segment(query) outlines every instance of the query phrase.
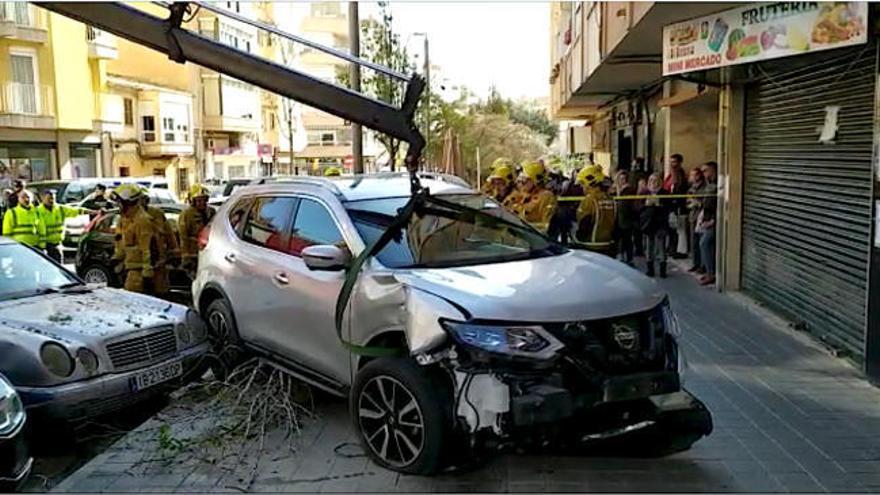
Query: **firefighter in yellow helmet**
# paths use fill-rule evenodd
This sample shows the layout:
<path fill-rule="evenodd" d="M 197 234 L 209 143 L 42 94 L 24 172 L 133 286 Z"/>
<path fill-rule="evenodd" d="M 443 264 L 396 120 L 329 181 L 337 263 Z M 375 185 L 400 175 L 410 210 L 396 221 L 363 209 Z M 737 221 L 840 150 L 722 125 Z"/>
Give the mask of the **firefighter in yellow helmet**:
<path fill-rule="evenodd" d="M 144 195 L 144 191 L 136 184 L 122 184 L 115 189 L 113 195 L 121 209 L 120 219 L 116 230 L 113 260 L 119 263 L 119 271 L 122 271 L 125 290 L 142 293 L 153 293 L 153 279 L 157 263 L 158 235 L 151 219 L 141 205 L 141 199 Z"/>
<path fill-rule="evenodd" d="M 603 170 L 600 165 L 587 165 L 579 171 L 576 181 L 584 187 L 584 197 L 578 206 L 576 216 L 577 222 L 576 241 L 591 250 L 613 255 L 613 234 L 615 222 L 615 207 L 613 198 L 601 187 L 605 177 Z"/>
<path fill-rule="evenodd" d="M 166 297 L 170 289 L 169 265 L 178 265 L 180 257 L 180 251 L 176 233 L 167 219 L 164 212 L 160 209 L 149 205 L 149 198 L 148 189 L 141 187 L 140 204 L 149 217 L 154 227 L 156 234 L 156 257 L 154 266 L 153 287 L 153 293 L 160 297 Z"/>
<path fill-rule="evenodd" d="M 531 224 L 540 230 L 545 232 L 557 206 L 557 200 L 554 194 L 544 187 L 548 174 L 543 164 L 535 161 L 527 161 L 522 164 L 522 171 L 519 178 L 520 186 L 517 191 L 509 195 L 505 202 L 505 206 L 515 212 L 525 221 Z"/>
<path fill-rule="evenodd" d="M 337 167 L 329 167 L 324 170 L 323 176 L 328 177 L 332 177 L 341 176 L 341 170 Z"/>
<path fill-rule="evenodd" d="M 494 168 L 492 173 L 487 179 L 486 184 L 485 193 L 499 203 L 503 203 L 507 197 L 511 192 L 513 188 L 514 177 L 512 169 L 507 165 L 503 165 Z"/>
<path fill-rule="evenodd" d="M 513 168 L 513 164 L 509 158 L 499 157 L 494 160 L 490 167 L 490 175 L 486 183 L 480 185 L 482 193 L 490 196 L 494 196 L 493 193 L 494 188 L 490 181 L 495 174 L 495 171 L 502 167 L 506 167 L 512 174 Z M 510 183 L 507 185 L 512 186 L 512 177 Z"/>
<path fill-rule="evenodd" d="M 179 216 L 178 225 L 182 258 L 182 267 L 187 273 L 191 279 L 195 278 L 198 266 L 198 256 L 199 252 L 198 237 L 202 229 L 207 226 L 214 216 L 214 210 L 208 206 L 209 191 L 204 186 L 197 184 L 191 187 L 188 195 L 189 207 Z"/>

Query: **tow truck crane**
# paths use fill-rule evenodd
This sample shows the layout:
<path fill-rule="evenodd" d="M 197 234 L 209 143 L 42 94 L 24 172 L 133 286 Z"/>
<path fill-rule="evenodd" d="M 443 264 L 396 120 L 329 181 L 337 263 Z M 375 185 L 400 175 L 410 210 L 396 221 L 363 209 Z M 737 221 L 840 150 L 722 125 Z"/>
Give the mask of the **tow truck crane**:
<path fill-rule="evenodd" d="M 119 2 L 33 2 L 38 6 L 95 27 L 165 54 L 178 63 L 191 62 L 248 83 L 409 143 L 405 160 L 409 170 L 414 192 L 419 189 L 416 172 L 425 141 L 413 121 L 417 105 L 425 86 L 424 80 L 417 74 L 408 76 L 388 68 L 285 32 L 265 23 L 253 20 L 202 1 L 186 2 L 152 2 L 167 9 L 170 15 L 164 19 Z M 407 85 L 400 108 L 346 88 L 202 36 L 183 27 L 184 20 L 196 16 L 198 9 L 204 9 L 342 59 L 359 66 L 368 68 Z"/>

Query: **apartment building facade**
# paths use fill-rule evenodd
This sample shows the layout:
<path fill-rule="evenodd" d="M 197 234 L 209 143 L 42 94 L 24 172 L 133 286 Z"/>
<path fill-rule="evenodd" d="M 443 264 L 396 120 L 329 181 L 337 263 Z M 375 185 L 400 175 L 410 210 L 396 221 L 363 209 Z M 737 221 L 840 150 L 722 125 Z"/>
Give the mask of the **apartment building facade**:
<path fill-rule="evenodd" d="M 591 129 L 593 151 L 610 171 L 629 168 L 633 157 L 644 157 L 651 171 L 664 172 L 666 158 L 675 152 L 684 155 L 686 169 L 713 159 L 719 164 L 718 277 L 721 290 L 740 291 L 782 315 L 861 367 L 873 379 L 880 379 L 880 185 L 878 105 L 878 10 L 864 2 L 703 3 L 580 2 L 572 4 L 554 4 L 551 10 L 551 111 L 557 119 L 583 119 Z"/>

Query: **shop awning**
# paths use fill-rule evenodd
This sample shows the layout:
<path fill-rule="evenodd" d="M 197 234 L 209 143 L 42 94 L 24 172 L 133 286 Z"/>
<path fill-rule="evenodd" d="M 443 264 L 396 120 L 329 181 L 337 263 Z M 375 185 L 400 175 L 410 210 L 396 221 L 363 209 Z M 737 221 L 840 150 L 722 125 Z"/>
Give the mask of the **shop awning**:
<path fill-rule="evenodd" d="M 639 90 L 662 78 L 662 28 L 669 24 L 726 10 L 742 5 L 742 2 L 723 2 L 715 3 L 655 2 L 651 8 L 614 48 L 573 95 L 593 105 L 601 106 L 620 96 Z"/>

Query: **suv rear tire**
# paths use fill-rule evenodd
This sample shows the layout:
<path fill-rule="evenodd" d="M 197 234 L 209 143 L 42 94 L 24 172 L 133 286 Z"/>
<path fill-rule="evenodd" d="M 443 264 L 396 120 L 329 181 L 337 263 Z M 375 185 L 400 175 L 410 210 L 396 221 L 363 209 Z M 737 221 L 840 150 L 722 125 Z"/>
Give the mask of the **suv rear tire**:
<path fill-rule="evenodd" d="M 211 302 L 206 309 L 204 317 L 208 325 L 208 334 L 211 345 L 213 357 L 211 368 L 216 378 L 225 379 L 229 372 L 244 360 L 246 353 L 237 329 L 233 312 L 228 302 L 222 297 Z"/>
<path fill-rule="evenodd" d="M 350 398 L 351 417 L 363 447 L 371 459 L 382 467 L 404 473 L 427 475 L 435 473 L 444 467 L 444 445 L 449 445 L 448 438 L 452 432 L 451 389 L 439 370 L 419 366 L 409 358 L 379 358 L 366 364 L 357 374 Z"/>

